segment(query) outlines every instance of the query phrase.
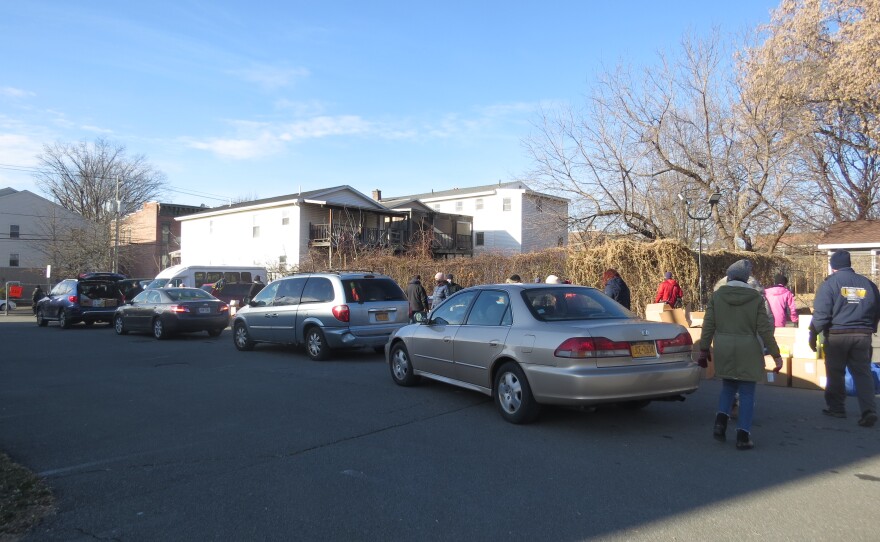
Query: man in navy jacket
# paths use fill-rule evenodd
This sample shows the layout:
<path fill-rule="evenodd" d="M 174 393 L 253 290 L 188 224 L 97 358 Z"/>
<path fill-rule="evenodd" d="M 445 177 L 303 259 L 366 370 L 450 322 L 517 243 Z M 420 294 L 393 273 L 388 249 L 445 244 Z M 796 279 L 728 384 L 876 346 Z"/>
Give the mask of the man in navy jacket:
<path fill-rule="evenodd" d="M 840 418 L 845 417 L 845 371 L 848 367 L 855 386 L 861 414 L 858 424 L 865 427 L 872 427 L 877 419 L 874 384 L 871 369 L 872 334 L 876 333 L 880 319 L 880 292 L 873 282 L 852 270 L 850 255 L 848 251 L 836 251 L 830 258 L 832 273 L 819 288 L 815 298 L 811 329 L 824 332 L 827 380 L 825 399 L 828 408 L 822 410 L 827 415 Z M 811 338 L 811 348 L 815 348 Z"/>

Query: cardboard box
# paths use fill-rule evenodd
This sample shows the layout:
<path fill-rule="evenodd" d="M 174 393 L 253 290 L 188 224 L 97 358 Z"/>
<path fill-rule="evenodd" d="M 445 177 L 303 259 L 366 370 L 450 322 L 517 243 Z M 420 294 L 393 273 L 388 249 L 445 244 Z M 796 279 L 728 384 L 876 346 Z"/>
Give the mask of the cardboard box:
<path fill-rule="evenodd" d="M 645 319 L 651 321 L 657 321 L 671 323 L 677 323 L 686 327 L 690 327 L 689 315 L 686 309 L 672 309 L 667 303 L 654 303 L 646 305 L 645 315 Z"/>
<path fill-rule="evenodd" d="M 703 311 L 693 311 L 689 314 L 692 327 L 701 327 L 704 318 L 705 312 Z"/>
<path fill-rule="evenodd" d="M 783 355 L 783 366 L 779 373 L 774 373 L 775 363 L 771 356 L 765 356 L 765 378 L 764 383 L 771 386 L 782 387 L 790 387 L 791 383 L 791 358 Z"/>
<path fill-rule="evenodd" d="M 791 386 L 796 388 L 817 390 L 824 389 L 826 382 L 824 359 L 794 357 L 791 361 Z"/>
<path fill-rule="evenodd" d="M 669 306 L 665 303 L 653 303 L 647 305 L 645 313 L 645 319 L 651 321 L 662 321 L 661 316 L 666 310 Z"/>

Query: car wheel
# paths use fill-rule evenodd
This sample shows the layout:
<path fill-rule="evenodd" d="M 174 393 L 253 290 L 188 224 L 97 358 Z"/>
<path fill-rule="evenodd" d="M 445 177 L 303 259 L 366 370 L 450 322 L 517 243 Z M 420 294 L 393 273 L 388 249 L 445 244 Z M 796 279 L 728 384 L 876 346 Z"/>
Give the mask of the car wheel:
<path fill-rule="evenodd" d="M 618 403 L 619 407 L 626 410 L 631 410 L 633 411 L 642 409 L 648 406 L 652 402 L 649 400 L 632 400 Z"/>
<path fill-rule="evenodd" d="M 503 365 L 496 374 L 494 382 L 494 401 L 500 413 L 505 420 L 515 424 L 527 423 L 535 419 L 540 411 L 540 405 L 535 401 L 529 385 L 521 368 L 516 363 L 508 362 Z"/>
<path fill-rule="evenodd" d="M 389 364 L 392 378 L 395 383 L 402 386 L 413 386 L 421 380 L 419 376 L 414 375 L 411 360 L 406 347 L 402 342 L 398 342 L 391 348 Z"/>
<path fill-rule="evenodd" d="M 152 326 L 153 336 L 158 340 L 163 340 L 167 339 L 169 335 L 166 330 L 162 319 L 157 317 L 153 321 Z"/>
<path fill-rule="evenodd" d="M 66 312 L 63 308 L 59 313 L 59 324 L 62 329 L 67 329 L 71 327 L 71 323 L 69 318 L 66 314 Z"/>
<path fill-rule="evenodd" d="M 306 333 L 305 341 L 306 343 L 306 351 L 310 358 L 315 361 L 319 361 L 326 360 L 329 355 L 329 347 L 328 347 L 323 333 L 319 327 L 311 327 Z"/>
<path fill-rule="evenodd" d="M 224 328 L 214 328 L 216 329 L 211 329 L 207 330 L 208 335 L 211 337 L 217 337 L 221 335 L 223 331 Z"/>
<path fill-rule="evenodd" d="M 233 339 L 235 347 L 241 351 L 248 351 L 253 350 L 255 344 L 250 337 L 246 326 L 243 322 L 239 322 L 234 325 Z"/>
<path fill-rule="evenodd" d="M 114 326 L 115 332 L 119 335 L 126 335 L 129 331 L 125 329 L 122 315 L 117 315 L 114 319 Z"/>
<path fill-rule="evenodd" d="M 48 325 L 48 321 L 45 319 L 44 314 L 42 309 L 38 309 L 36 313 L 36 319 L 37 325 L 41 327 L 45 327 Z"/>

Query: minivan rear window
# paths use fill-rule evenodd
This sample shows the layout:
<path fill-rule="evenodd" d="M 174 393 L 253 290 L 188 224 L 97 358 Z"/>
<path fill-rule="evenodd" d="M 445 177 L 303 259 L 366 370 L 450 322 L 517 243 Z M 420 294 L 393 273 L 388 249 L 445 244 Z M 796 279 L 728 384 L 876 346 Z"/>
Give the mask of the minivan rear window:
<path fill-rule="evenodd" d="M 347 303 L 374 302 L 379 301 L 405 301 L 406 297 L 403 291 L 398 284 L 389 278 L 361 278 L 357 279 L 348 279 L 343 281 Z"/>

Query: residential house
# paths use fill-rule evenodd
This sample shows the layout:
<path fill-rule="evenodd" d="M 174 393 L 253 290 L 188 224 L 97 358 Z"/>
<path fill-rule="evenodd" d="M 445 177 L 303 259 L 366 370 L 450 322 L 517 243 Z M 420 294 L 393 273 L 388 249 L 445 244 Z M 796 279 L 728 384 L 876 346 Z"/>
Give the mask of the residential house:
<path fill-rule="evenodd" d="M 46 278 L 47 268 L 52 263 L 53 243 L 60 243 L 71 231 L 86 228 L 88 223 L 83 217 L 47 199 L 26 190 L 17 190 L 7 187 L 0 190 L 0 282 L 19 281 L 28 285 L 41 284 L 45 286 L 54 277 Z"/>
<path fill-rule="evenodd" d="M 473 256 L 473 217 L 459 214 L 451 214 L 438 212 L 416 199 L 404 198 L 383 201 L 384 206 L 403 214 L 392 218 L 389 227 L 396 232 L 396 238 L 401 239 L 400 246 L 412 246 L 419 243 L 426 243 L 434 257 L 448 257 Z M 380 201 L 382 193 L 378 190 L 373 190 L 373 199 Z"/>
<path fill-rule="evenodd" d="M 385 248 L 403 250 L 411 233 L 421 226 L 409 223 L 410 209 L 394 210 L 348 186 L 345 185 L 245 202 L 205 210 L 191 215 L 176 217 L 181 226 L 181 264 L 246 265 L 263 265 L 269 267 L 296 265 L 312 251 L 323 253 L 329 257 L 341 252 L 350 253 L 369 248 Z"/>
<path fill-rule="evenodd" d="M 818 243 L 818 249 L 827 251 L 829 259 L 831 254 L 837 250 L 846 250 L 850 252 L 852 264 L 855 271 L 868 277 L 877 282 L 880 277 L 880 266 L 878 266 L 878 254 L 880 254 L 880 220 L 860 220 L 840 222 L 831 225 Z M 830 265 L 828 270 L 830 274 Z"/>
<path fill-rule="evenodd" d="M 566 245 L 567 237 L 568 199 L 534 191 L 524 183 L 519 181 L 465 188 L 459 188 L 380 200 L 391 207 L 404 200 L 416 200 L 437 212 L 473 217 L 473 250 L 475 254 L 488 252 L 525 253 Z"/>
<path fill-rule="evenodd" d="M 151 201 L 144 203 L 141 209 L 127 215 L 120 220 L 119 242 L 120 258 L 120 271 L 131 277 L 140 278 L 153 278 L 162 270 L 172 265 L 171 255 L 180 249 L 180 241 L 181 223 L 174 218 L 205 210 L 204 206 L 183 205 Z"/>

